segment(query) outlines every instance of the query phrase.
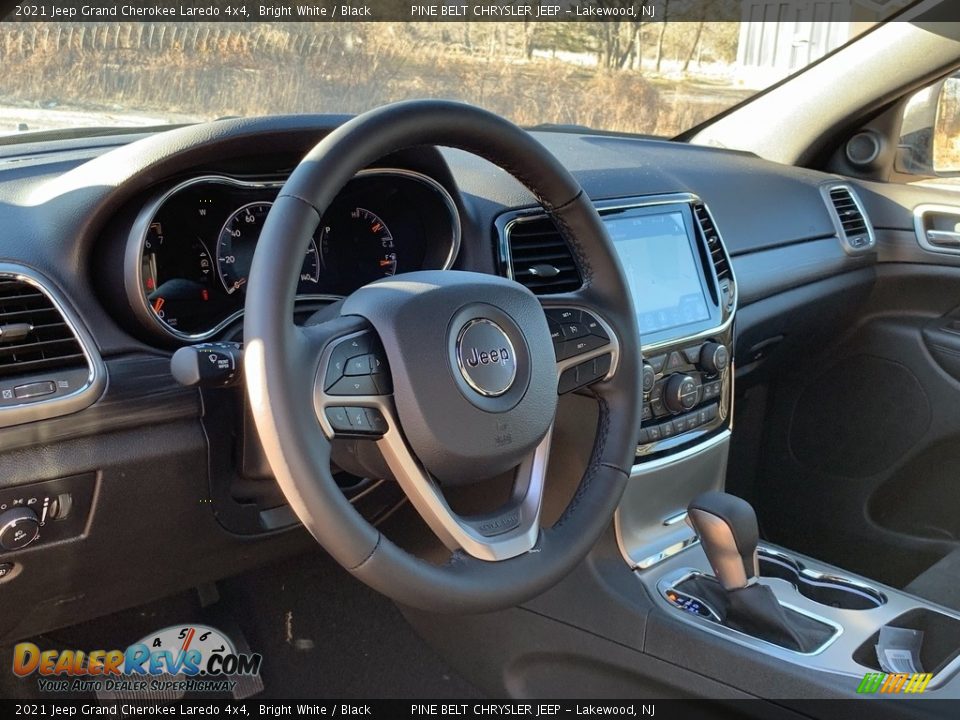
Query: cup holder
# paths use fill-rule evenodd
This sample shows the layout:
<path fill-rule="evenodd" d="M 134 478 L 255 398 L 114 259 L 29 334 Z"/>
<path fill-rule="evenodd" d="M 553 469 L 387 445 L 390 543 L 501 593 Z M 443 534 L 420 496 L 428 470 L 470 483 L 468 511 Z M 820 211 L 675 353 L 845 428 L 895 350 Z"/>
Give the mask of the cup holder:
<path fill-rule="evenodd" d="M 762 577 L 782 579 L 792 584 L 800 594 L 815 602 L 835 608 L 851 610 L 870 610 L 886 604 L 886 597 L 874 588 L 849 578 L 821 573 L 807 568 L 803 564 L 791 557 L 779 552 L 765 548 L 758 548 L 759 572 Z"/>

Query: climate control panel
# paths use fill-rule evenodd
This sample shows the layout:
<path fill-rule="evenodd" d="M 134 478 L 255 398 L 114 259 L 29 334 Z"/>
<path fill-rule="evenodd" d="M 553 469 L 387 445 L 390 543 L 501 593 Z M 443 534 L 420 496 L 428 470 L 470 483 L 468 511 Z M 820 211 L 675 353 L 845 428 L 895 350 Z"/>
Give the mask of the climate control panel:
<path fill-rule="evenodd" d="M 729 414 L 729 400 L 731 388 L 731 353 L 725 337 L 674 346 L 646 353 L 643 365 L 643 382 L 644 398 L 643 421 L 638 447 L 639 454 L 648 454 L 685 441 L 686 437 L 681 440 L 668 443 L 663 442 L 694 431 L 711 431 L 723 425 Z"/>

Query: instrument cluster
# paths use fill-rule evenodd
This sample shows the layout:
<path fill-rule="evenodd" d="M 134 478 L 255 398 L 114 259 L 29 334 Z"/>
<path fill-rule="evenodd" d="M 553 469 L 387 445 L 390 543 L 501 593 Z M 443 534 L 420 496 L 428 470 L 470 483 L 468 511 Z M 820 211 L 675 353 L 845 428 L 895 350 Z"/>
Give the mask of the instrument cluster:
<path fill-rule="evenodd" d="M 282 184 L 274 181 L 259 182 L 208 174 L 181 182 L 153 199 L 141 211 L 128 243 L 126 284 L 137 315 L 147 326 L 184 342 L 208 339 L 242 316 L 247 279 L 263 225 Z M 460 246 L 460 222 L 455 203 L 445 188 L 427 175 L 400 169 L 379 169 L 360 172 L 340 192 L 324 214 L 305 252 L 297 289 L 297 300 L 335 300 L 376 279 L 419 269 L 450 269 Z"/>

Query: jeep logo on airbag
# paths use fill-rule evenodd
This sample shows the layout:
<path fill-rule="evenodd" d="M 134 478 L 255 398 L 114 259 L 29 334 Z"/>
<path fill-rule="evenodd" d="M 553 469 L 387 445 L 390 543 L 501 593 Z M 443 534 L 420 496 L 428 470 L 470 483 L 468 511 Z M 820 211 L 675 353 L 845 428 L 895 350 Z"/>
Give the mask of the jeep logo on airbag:
<path fill-rule="evenodd" d="M 509 338 L 501 327 L 491 320 L 481 318 L 471 320 L 459 332 L 456 349 L 456 355 L 459 371 L 471 388 L 482 395 L 489 397 L 500 396 L 509 390 L 515 379 L 517 371 L 517 364 L 514 348 Z"/>

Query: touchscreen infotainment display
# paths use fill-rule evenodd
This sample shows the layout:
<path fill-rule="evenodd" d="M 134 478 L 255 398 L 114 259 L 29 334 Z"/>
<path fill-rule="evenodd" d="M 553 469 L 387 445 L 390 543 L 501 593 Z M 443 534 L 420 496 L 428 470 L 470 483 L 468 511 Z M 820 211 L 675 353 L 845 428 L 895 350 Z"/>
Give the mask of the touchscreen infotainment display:
<path fill-rule="evenodd" d="M 657 332 L 709 319 L 710 315 L 692 246 L 682 211 L 614 217 L 605 217 L 604 221 L 627 277 L 635 305 L 641 334 Z"/>

